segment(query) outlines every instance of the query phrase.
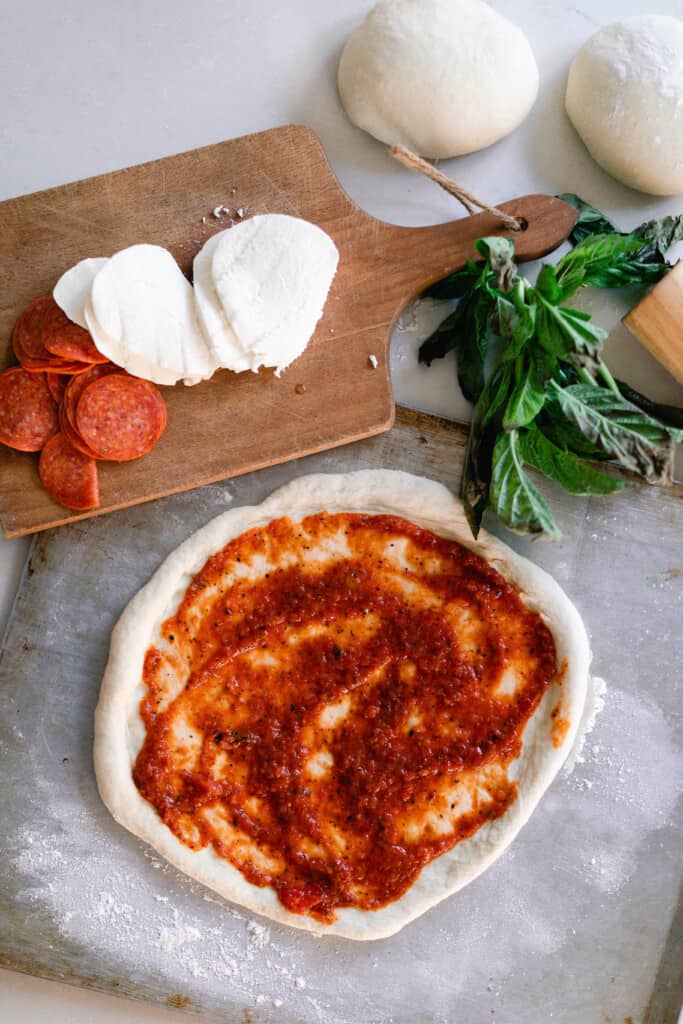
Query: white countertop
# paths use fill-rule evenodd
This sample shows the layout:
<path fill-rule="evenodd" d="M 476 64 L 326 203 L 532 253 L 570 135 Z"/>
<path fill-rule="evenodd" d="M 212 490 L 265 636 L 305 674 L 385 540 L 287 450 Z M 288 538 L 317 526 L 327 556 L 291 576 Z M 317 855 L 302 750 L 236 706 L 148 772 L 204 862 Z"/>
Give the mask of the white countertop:
<path fill-rule="evenodd" d="M 49 6 L 41 0 L 27 0 L 4 7 L 0 37 L 1 150 L 0 199 L 36 190 L 288 122 L 303 122 L 317 131 L 343 186 L 361 207 L 386 220 L 415 226 L 460 217 L 461 209 L 438 188 L 392 162 L 382 146 L 349 124 L 336 95 L 335 68 L 343 41 L 370 5 L 370 0 L 290 0 L 286 5 L 273 0 L 195 0 L 190 6 L 177 0 L 119 0 L 114 4 L 67 0 Z M 528 33 L 541 70 L 541 93 L 527 121 L 514 135 L 481 153 L 442 164 L 464 186 L 493 203 L 530 192 L 576 192 L 613 216 L 624 229 L 664 212 L 680 212 L 682 200 L 651 200 L 616 183 L 595 165 L 564 116 L 562 98 L 568 63 L 576 50 L 600 25 L 623 16 L 653 10 L 644 0 L 575 0 L 572 4 L 532 0 L 495 0 L 491 5 L 520 24 Z M 174 1013 L 0 971 L 0 1002 L 4 1024 L 48 1021 L 52 1024 L 120 1024 L 157 1024 L 178 1019 Z M 465 419 L 468 408 L 448 367 L 417 368 L 416 347 L 441 317 L 426 307 L 394 337 L 392 371 L 397 401 L 437 413 Z M 618 324 L 624 309 L 610 295 L 593 293 L 582 302 L 611 333 L 605 352 L 611 368 L 653 398 L 683 405 L 683 390 Z M 0 541 L 0 635 L 4 629 L 28 549 L 28 540 Z M 658 0 L 657 11 L 683 17 L 683 0 Z"/>

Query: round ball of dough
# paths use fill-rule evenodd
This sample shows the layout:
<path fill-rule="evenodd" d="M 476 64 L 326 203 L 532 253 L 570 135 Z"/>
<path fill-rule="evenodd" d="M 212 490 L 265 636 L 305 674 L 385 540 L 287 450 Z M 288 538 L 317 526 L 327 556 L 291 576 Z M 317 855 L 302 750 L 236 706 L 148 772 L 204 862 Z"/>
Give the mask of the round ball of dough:
<path fill-rule="evenodd" d="M 528 41 L 521 30 L 480 0 L 380 0 L 350 37 L 342 53 L 338 77 L 340 95 L 350 120 L 384 143 L 406 145 L 424 157 L 447 158 L 483 149 L 513 131 L 529 112 L 538 92 L 538 69 Z"/>
<path fill-rule="evenodd" d="M 567 113 L 592 156 L 611 175 L 635 189 L 657 195 L 673 195 L 683 192 L 683 21 L 664 15 L 635 16 L 609 25 L 591 37 L 575 57 L 570 69 L 566 95 Z"/>

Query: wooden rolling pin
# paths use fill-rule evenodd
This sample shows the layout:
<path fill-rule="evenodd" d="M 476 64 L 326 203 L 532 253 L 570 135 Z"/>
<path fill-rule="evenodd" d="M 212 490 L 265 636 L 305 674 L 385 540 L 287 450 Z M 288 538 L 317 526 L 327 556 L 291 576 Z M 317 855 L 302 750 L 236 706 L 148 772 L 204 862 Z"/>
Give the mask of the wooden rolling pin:
<path fill-rule="evenodd" d="M 666 368 L 679 383 L 683 384 L 683 259 L 621 320 L 627 328 Z"/>

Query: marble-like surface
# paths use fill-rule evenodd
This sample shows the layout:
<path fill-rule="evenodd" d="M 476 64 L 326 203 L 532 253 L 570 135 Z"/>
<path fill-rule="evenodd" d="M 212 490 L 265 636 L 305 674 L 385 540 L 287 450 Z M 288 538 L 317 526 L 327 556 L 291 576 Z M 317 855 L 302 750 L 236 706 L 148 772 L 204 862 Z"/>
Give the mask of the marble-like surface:
<path fill-rule="evenodd" d="M 319 133 L 342 184 L 359 204 L 378 217 L 404 224 L 433 223 L 459 215 L 459 210 L 442 191 L 393 163 L 381 146 L 348 123 L 335 93 L 334 70 L 344 38 L 370 5 L 364 0 L 292 0 L 284 5 L 272 0 L 196 0 L 191 6 L 176 0 L 120 0 L 115 4 L 68 0 L 50 6 L 43 0 L 27 0 L 3 7 L 0 37 L 0 149 L 0 199 L 291 121 L 305 122 Z M 562 96 L 568 63 L 576 49 L 598 26 L 616 18 L 651 9 L 643 0 L 584 0 L 550 3 L 541 0 L 495 0 L 493 6 L 523 26 L 530 38 L 541 70 L 541 92 L 530 117 L 514 135 L 483 152 L 443 164 L 465 186 L 494 202 L 531 191 L 576 191 L 629 227 L 649 217 L 680 210 L 680 199 L 649 199 L 614 182 L 594 164 L 563 114 Z M 170 1019 L 168 1012 L 128 1006 L 106 998 L 1 973 L 0 999 L 6 1024 L 48 1020 L 56 1024 L 137 1020 L 157 1024 Z M 425 370 L 414 363 L 417 346 L 440 312 L 426 307 L 405 318 L 392 349 L 392 372 L 398 402 L 463 419 L 468 408 L 458 391 L 452 364 Z M 682 403 L 682 390 L 618 324 L 624 310 L 612 295 L 595 293 L 581 302 L 611 332 L 606 351 L 611 368 L 656 399 Z M 0 633 L 9 612 L 27 549 L 26 540 L 0 541 Z M 660 0 L 656 11 L 683 16 L 682 0 Z M 217 182 L 217 203 L 223 199 Z"/>

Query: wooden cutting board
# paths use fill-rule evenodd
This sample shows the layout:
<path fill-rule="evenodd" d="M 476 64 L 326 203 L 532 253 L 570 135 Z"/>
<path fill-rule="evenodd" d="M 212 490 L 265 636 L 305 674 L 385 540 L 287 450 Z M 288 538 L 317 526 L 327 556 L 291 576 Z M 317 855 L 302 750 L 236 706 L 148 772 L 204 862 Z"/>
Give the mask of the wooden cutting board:
<path fill-rule="evenodd" d="M 237 375 L 223 370 L 199 386 L 163 388 L 170 416 L 166 434 L 149 456 L 123 465 L 100 463 L 101 507 L 93 512 L 73 514 L 51 500 L 38 480 L 37 457 L 0 447 L 0 521 L 6 536 L 16 536 L 92 516 L 367 437 L 391 428 L 394 412 L 388 365 L 388 344 L 393 323 L 405 305 L 431 283 L 458 268 L 473 254 L 476 238 L 502 232 L 495 216 L 484 214 L 430 227 L 406 228 L 383 223 L 360 210 L 342 190 L 314 133 L 303 126 L 289 125 L 0 203 L 0 367 L 14 362 L 9 339 L 19 313 L 33 298 L 50 291 L 63 271 L 85 256 L 103 256 L 134 243 L 149 242 L 168 247 L 188 275 L 195 254 L 209 236 L 226 226 L 211 213 L 218 204 L 255 213 L 284 213 L 311 220 L 331 235 L 340 250 L 340 264 L 320 323 L 305 353 L 278 380 L 271 370 Z M 571 231 L 577 212 L 556 198 L 539 195 L 515 199 L 502 207 L 528 224 L 514 236 L 518 258 L 532 259 L 553 250 Z M 370 363 L 370 354 L 379 360 L 375 370 Z"/>

